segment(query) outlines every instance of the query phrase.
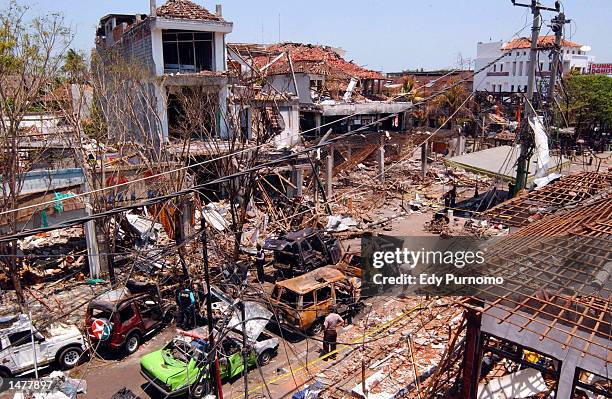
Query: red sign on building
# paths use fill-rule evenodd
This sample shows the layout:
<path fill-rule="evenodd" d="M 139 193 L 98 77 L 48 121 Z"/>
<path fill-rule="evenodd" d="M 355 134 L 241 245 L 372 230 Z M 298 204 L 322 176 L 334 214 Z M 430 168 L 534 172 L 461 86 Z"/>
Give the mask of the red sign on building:
<path fill-rule="evenodd" d="M 591 67 L 591 74 L 601 74 L 612 75 L 612 63 L 601 63 L 599 64 L 592 64 Z"/>

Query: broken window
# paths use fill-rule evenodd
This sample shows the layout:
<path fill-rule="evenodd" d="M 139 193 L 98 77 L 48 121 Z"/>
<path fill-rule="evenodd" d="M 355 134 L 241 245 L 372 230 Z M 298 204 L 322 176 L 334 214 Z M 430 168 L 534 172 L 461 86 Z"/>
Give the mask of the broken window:
<path fill-rule="evenodd" d="M 200 32 L 173 30 L 165 30 L 162 34 L 163 49 L 164 69 L 166 73 L 193 73 L 205 70 L 210 71 L 213 66 L 213 34 L 210 32 Z"/>
<path fill-rule="evenodd" d="M 216 136 L 217 132 L 218 98 L 214 93 L 209 93 L 205 87 L 174 87 L 168 95 L 168 107 L 167 105 L 169 134 L 172 138 L 183 139 L 190 136 L 193 139 L 205 140 Z"/>
<path fill-rule="evenodd" d="M 25 330 L 23 331 L 22 331 L 10 334 L 8 336 L 9 341 L 12 346 L 17 346 L 25 344 L 30 342 L 30 332 L 29 330 Z"/>
<path fill-rule="evenodd" d="M 320 288 L 317 292 L 317 302 L 322 302 L 327 300 L 330 299 L 332 294 L 330 286 Z"/>
<path fill-rule="evenodd" d="M 297 307 L 299 296 L 298 294 L 288 289 L 284 289 L 281 295 L 280 301 L 294 308 L 298 308 Z"/>
<path fill-rule="evenodd" d="M 125 322 L 131 319 L 134 315 L 134 311 L 131 304 L 126 307 L 119 312 L 120 320 L 121 322 Z"/>
<path fill-rule="evenodd" d="M 307 308 L 312 306 L 313 304 L 314 306 L 314 292 L 312 291 L 304 294 L 303 293 L 302 306 L 303 308 Z"/>
<path fill-rule="evenodd" d="M 574 390 L 572 398 L 597 398 L 612 397 L 612 380 L 608 378 L 591 373 L 581 369 L 577 368 L 576 373 Z"/>

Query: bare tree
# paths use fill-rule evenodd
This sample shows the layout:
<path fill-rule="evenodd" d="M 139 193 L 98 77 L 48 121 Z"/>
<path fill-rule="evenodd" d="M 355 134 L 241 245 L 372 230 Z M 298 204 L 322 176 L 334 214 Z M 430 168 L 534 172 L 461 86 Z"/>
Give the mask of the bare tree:
<path fill-rule="evenodd" d="M 1 219 L 8 225 L 9 232 L 15 232 L 17 228 L 17 210 L 24 177 L 34 163 L 32 158 L 24 159 L 20 148 L 25 140 L 32 139 L 27 130 L 23 128 L 23 121 L 29 112 L 45 110 L 45 104 L 40 101 L 43 94 L 51 89 L 53 84 L 61 74 L 63 55 L 69 45 L 71 37 L 61 15 L 55 14 L 28 19 L 28 8 L 11 1 L 5 9 L 0 12 L 0 148 L 2 152 L 0 156 L 1 196 L 0 210 L 7 212 Z M 25 302 L 19 279 L 19 269 L 17 259 L 17 243 L 13 242 L 3 251 L 8 256 L 1 258 L 8 268 L 18 299 L 19 304 L 23 306 Z M 42 148 L 37 156 L 43 153 Z"/>

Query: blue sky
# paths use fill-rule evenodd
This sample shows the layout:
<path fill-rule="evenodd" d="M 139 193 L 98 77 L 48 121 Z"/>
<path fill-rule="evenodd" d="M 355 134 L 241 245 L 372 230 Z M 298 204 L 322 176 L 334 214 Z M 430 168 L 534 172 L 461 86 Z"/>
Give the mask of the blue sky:
<path fill-rule="evenodd" d="M 388 72 L 411 68 L 432 68 L 455 67 L 459 58 L 475 58 L 477 41 L 506 40 L 526 24 L 526 8 L 512 7 L 511 0 L 286 0 L 222 0 L 224 17 L 234 23 L 234 31 L 228 37 L 229 42 L 276 42 L 279 38 L 279 20 L 280 19 L 280 40 L 326 44 L 344 48 L 347 52 L 346 58 L 369 68 Z M 149 0 L 18 0 L 23 4 L 31 5 L 36 13 L 62 12 L 76 32 L 74 47 L 84 50 L 92 48 L 95 28 L 100 17 L 109 13 L 148 13 Z M 573 20 L 567 38 L 592 46 L 597 62 L 612 62 L 612 0 L 565 0 L 563 3 L 567 17 Z M 194 0 L 214 12 L 215 0 Z M 542 4 L 552 5 L 555 0 L 541 0 Z M 522 31 L 522 36 L 528 36 L 530 32 L 528 27 Z M 554 14 L 546 11 L 545 18 L 550 19 Z M 0 4 L 6 5 L 9 0 L 0 0 Z M 159 6 L 166 0 L 157 0 Z M 543 34 L 550 29 L 543 27 Z"/>

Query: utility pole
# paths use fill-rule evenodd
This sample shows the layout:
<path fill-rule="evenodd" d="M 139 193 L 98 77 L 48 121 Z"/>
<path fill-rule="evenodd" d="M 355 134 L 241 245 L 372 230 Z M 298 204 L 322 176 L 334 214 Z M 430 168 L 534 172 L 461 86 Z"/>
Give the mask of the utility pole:
<path fill-rule="evenodd" d="M 208 377 L 210 385 L 212 386 L 217 398 L 222 399 L 222 386 L 221 382 L 217 356 L 217 350 L 215 350 L 213 317 L 209 268 L 207 244 L 206 219 L 202 213 L 201 222 L 202 241 L 203 249 L 202 248 L 204 268 L 206 289 L 206 301 L 207 321 L 209 346 L 213 352 L 209 354 L 209 370 Z M 215 382 L 212 384 L 213 378 Z"/>
<path fill-rule="evenodd" d="M 521 189 L 525 188 L 529 172 L 528 167 L 532 143 L 531 135 L 529 132 L 529 127 L 528 118 L 534 114 L 532 107 L 532 103 L 535 85 L 535 75 L 537 63 L 537 48 L 541 24 L 541 10 L 560 11 L 560 5 L 558 1 L 555 4 L 557 8 L 544 7 L 540 5 L 539 0 L 531 0 L 531 4 L 522 4 L 518 3 L 514 0 L 511 2 L 515 6 L 530 8 L 533 16 L 530 55 L 528 70 L 528 84 L 525 96 L 524 112 L 525 122 L 521 128 L 520 139 L 521 146 L 520 153 L 517 163 L 517 167 L 516 182 L 514 188 L 514 194 L 518 193 Z"/>
<path fill-rule="evenodd" d="M 241 322 L 242 338 L 242 360 L 244 367 L 243 371 L 244 387 L 244 398 L 248 398 L 249 389 L 248 378 L 248 373 L 247 360 L 250 354 L 251 350 L 249 344 L 246 330 L 247 326 L 246 321 L 246 317 L 245 304 L 242 299 L 239 304 L 241 314 L 242 324 Z"/>
<path fill-rule="evenodd" d="M 559 64 L 561 60 L 561 51 L 564 25 L 571 22 L 571 20 L 565 18 L 565 14 L 561 12 L 553 19 L 550 26 L 555 34 L 555 43 L 553 51 L 553 57 L 550 80 L 547 95 L 548 103 L 551 108 L 554 103 L 554 94 L 559 67 Z"/>

